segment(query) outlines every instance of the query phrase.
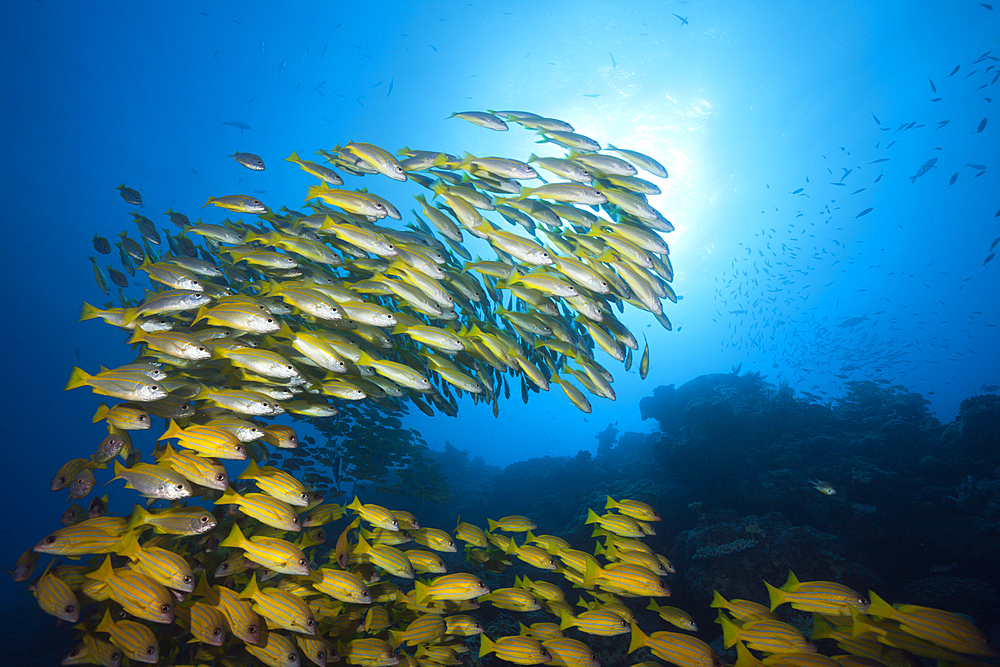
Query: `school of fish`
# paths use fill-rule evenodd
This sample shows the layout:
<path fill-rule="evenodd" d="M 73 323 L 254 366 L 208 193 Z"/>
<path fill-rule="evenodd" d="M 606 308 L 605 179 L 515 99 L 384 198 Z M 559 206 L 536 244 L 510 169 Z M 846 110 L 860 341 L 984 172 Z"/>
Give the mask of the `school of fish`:
<path fill-rule="evenodd" d="M 589 411 L 589 399 L 566 378 L 572 375 L 590 394 L 614 400 L 611 374 L 593 357 L 598 349 L 629 367 L 639 342 L 613 314 L 627 303 L 650 312 L 669 330 L 660 301 L 675 299 L 667 247 L 659 234 L 673 228 L 645 199 L 657 186 L 636 176 L 637 167 L 664 179 L 667 171 L 649 156 L 609 146 L 615 157 L 562 121 L 520 112 L 462 112 L 454 116 L 499 132 L 516 122 L 570 151 L 565 157 L 514 159 L 404 150 L 402 160 L 375 145 L 353 142 L 322 152 L 329 166 L 289 157 L 320 183 L 308 188 L 310 212 L 274 211 L 248 194 L 211 197 L 207 203 L 257 219 L 207 224 L 167 211 L 183 233 L 167 236 L 170 254 L 158 254 L 161 237 L 150 219 L 133 212 L 143 244 L 122 233 L 117 244 L 126 273 L 142 271 L 160 288 L 133 302 L 120 291 L 121 308 L 84 306 L 81 319 L 100 319 L 127 332 L 139 355 L 131 365 L 91 373 L 75 367 L 66 388 L 87 387 L 116 404 L 99 404 L 93 421 L 105 421 L 109 435 L 58 470 L 49 485 L 81 502 L 95 490 L 98 475 L 138 493 L 131 516 L 108 516 L 108 494 L 66 510 L 60 527 L 27 550 L 12 570 L 15 581 L 28 583 L 43 611 L 72 624 L 79 642 L 62 664 L 147 664 L 292 666 L 340 661 L 361 666 L 459 664 L 470 649 L 516 663 L 597 667 L 597 656 L 580 637 L 630 635 L 629 654 L 643 648 L 678 666 L 722 667 L 721 659 L 705 642 L 683 632 L 640 629 L 634 610 L 648 608 L 673 629 L 697 631 L 690 614 L 655 601 L 671 594 L 663 579 L 674 567 L 642 541 L 661 517 L 646 502 L 608 497 L 603 516 L 590 509 L 586 522 L 603 541 L 586 551 L 538 530 L 527 516 L 490 519 L 487 529 L 459 521 L 453 532 L 422 526 L 410 512 L 363 503 L 333 504 L 286 470 L 269 465 L 269 447 L 292 450 L 301 444 L 293 427 L 270 420 L 285 413 L 304 419 L 334 416 L 345 402 L 369 401 L 388 412 L 409 401 L 428 414 L 453 414 L 464 393 L 498 408 L 498 395 L 519 379 L 523 400 L 556 382 L 580 410 Z M 764 664 L 834 665 L 793 627 L 775 619 L 771 611 L 782 603 L 818 614 L 815 628 L 851 655 L 901 665 L 907 653 L 929 657 L 997 654 L 972 623 L 944 611 L 866 600 L 840 583 L 799 581 L 792 575 L 781 589 L 770 588 L 771 608 L 716 596 L 726 646 L 738 646 L 742 665 L 759 662 L 748 649 L 771 654 Z M 404 232 L 377 223 L 403 217 L 390 202 L 366 190 L 346 190 L 335 168 L 348 173 L 417 181 L 431 193 Z M 544 610 L 554 619 L 522 627 L 521 635 L 487 637 L 473 613 L 481 602 L 516 613 Z M 515 562 L 539 571 L 492 592 L 475 574 L 478 568 L 501 571 Z M 132 443 L 132 432 L 152 429 L 154 416 L 167 423 L 150 452 Z M 100 289 L 129 285 L 125 273 L 104 271 L 93 261 Z M 497 260 L 472 260 L 466 233 L 496 252 Z M 539 178 L 532 163 L 565 180 L 528 189 L 519 182 Z M 261 156 L 236 152 L 232 157 L 252 171 L 265 170 Z M 124 184 L 118 188 L 124 201 L 139 207 L 142 195 Z M 109 255 L 110 242 L 95 236 L 94 249 Z M 40 554 L 54 557 L 34 580 Z M 494 212 L 518 231 L 508 231 L 487 213 Z M 639 366 L 643 378 L 648 370 L 648 344 Z M 838 656 L 839 664 L 871 664 Z"/>

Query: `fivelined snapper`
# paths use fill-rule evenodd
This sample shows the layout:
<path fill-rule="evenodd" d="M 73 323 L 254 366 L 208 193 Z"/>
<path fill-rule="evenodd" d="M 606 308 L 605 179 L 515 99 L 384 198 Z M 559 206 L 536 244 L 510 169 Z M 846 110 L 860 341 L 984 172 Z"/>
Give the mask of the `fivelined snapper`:
<path fill-rule="evenodd" d="M 311 635 L 316 634 L 317 628 L 313 614 L 308 605 L 298 596 L 277 588 L 262 589 L 258 587 L 256 575 L 251 575 L 250 581 L 238 597 L 252 600 L 254 612 L 268 620 L 271 625 L 295 632 L 299 632 Z"/>
<path fill-rule="evenodd" d="M 418 603 L 422 604 L 428 601 L 442 600 L 451 601 L 457 601 L 473 599 L 491 592 L 487 585 L 474 575 L 466 573 L 455 573 L 441 576 L 426 584 L 420 581 L 415 582 L 415 596 Z"/>
<path fill-rule="evenodd" d="M 999 657 L 1000 653 L 979 628 L 957 614 L 933 608 L 914 605 L 905 605 L 892 606 L 873 592 L 869 591 L 871 602 L 867 612 L 872 615 L 895 621 L 899 624 L 901 629 L 914 636 L 931 642 L 943 648 L 960 653 L 990 657 Z"/>
<path fill-rule="evenodd" d="M 354 511 L 363 519 L 371 524 L 391 531 L 395 531 L 399 530 L 399 523 L 391 511 L 383 507 L 372 504 L 362 504 L 356 495 L 354 499 L 346 508 Z"/>
<path fill-rule="evenodd" d="M 136 533 L 129 531 L 115 550 L 118 554 L 129 558 L 136 570 L 146 575 L 158 583 L 178 591 L 189 592 L 193 591 L 195 586 L 195 579 L 190 566 L 184 557 L 166 549 L 153 546 L 143 547 L 139 544 Z"/>
<path fill-rule="evenodd" d="M 51 567 L 51 563 L 36 584 L 33 591 L 40 608 L 47 613 L 61 620 L 75 624 L 79 618 L 80 607 L 73 589 L 55 575 L 49 571 Z"/>
<path fill-rule="evenodd" d="M 293 642 L 286 636 L 277 632 L 262 629 L 260 640 L 256 645 L 246 645 L 246 651 L 269 667 L 300 667 L 300 658 Z"/>
<path fill-rule="evenodd" d="M 228 472 L 224 466 L 213 459 L 198 456 L 196 452 L 189 450 L 176 451 L 168 443 L 162 453 L 157 458 L 157 463 L 167 466 L 180 474 L 192 483 L 219 490 L 225 490 L 229 484 Z"/>
<path fill-rule="evenodd" d="M 322 180 L 331 185 L 336 186 L 343 185 L 343 179 L 333 170 L 327 167 L 311 161 L 303 160 L 294 152 L 285 160 L 299 165 L 302 170 Z"/>
<path fill-rule="evenodd" d="M 551 657 L 547 650 L 535 639 L 519 635 L 499 637 L 495 642 L 490 640 L 485 634 L 480 637 L 480 645 L 479 657 L 481 658 L 487 654 L 492 652 L 496 654 L 498 658 L 517 664 L 528 665 L 545 663 L 551 661 Z"/>
<path fill-rule="evenodd" d="M 655 632 L 648 636 L 644 634 L 637 624 L 632 623 L 631 628 L 632 636 L 628 652 L 631 653 L 643 647 L 648 647 L 655 656 L 681 667 L 724 667 L 725 664 L 708 644 L 697 638 L 677 633 L 663 632 Z"/>
<path fill-rule="evenodd" d="M 243 495 L 237 493 L 230 487 L 225 490 L 220 498 L 215 501 L 216 504 L 235 504 L 246 514 L 269 526 L 282 530 L 299 532 L 301 528 L 301 522 L 294 510 L 289 504 L 265 494 L 255 493 L 250 493 Z"/>
<path fill-rule="evenodd" d="M 156 664 L 159 660 L 159 645 L 154 633 L 143 624 L 127 620 L 123 620 L 116 622 L 112 620 L 110 610 L 106 609 L 103 617 L 97 628 L 97 632 L 106 632 L 110 634 L 111 642 L 123 651 L 130 658 L 138 662 L 149 664 Z"/>
<path fill-rule="evenodd" d="M 399 663 L 399 657 L 390 644 L 383 640 L 375 637 L 350 640 L 347 644 L 338 643 L 338 653 L 345 662 L 363 667 L 389 667 Z"/>
<path fill-rule="evenodd" d="M 848 615 L 852 606 L 864 613 L 869 609 L 869 600 L 845 585 L 834 582 L 819 581 L 801 582 L 797 579 L 793 572 L 789 571 L 787 581 L 779 589 L 764 581 L 770 597 L 770 606 L 772 611 L 783 603 L 790 603 L 794 609 L 810 612 L 816 612 L 833 615 Z"/>
<path fill-rule="evenodd" d="M 255 481 L 261 490 L 272 497 L 294 506 L 304 507 L 309 504 L 309 497 L 303 484 L 288 473 L 276 468 L 267 466 L 263 467 L 258 466 L 251 458 L 245 471 L 239 475 L 237 479 L 251 479 Z"/>
<path fill-rule="evenodd" d="M 158 623 L 169 624 L 173 622 L 173 598 L 167 590 L 154 580 L 138 571 L 125 568 L 115 571 L 111 563 L 111 556 L 107 556 L 99 569 L 86 576 L 108 584 L 109 597 L 121 605 L 128 613 L 140 618 Z"/>
<path fill-rule="evenodd" d="M 176 421 L 171 420 L 166 431 L 160 436 L 159 440 L 176 438 L 180 444 L 196 452 L 203 457 L 213 457 L 236 460 L 245 460 L 247 456 L 246 449 L 237 436 L 226 430 L 208 426 L 194 425 L 184 429 L 180 428 Z"/>
<path fill-rule="evenodd" d="M 223 646 L 227 637 L 227 630 L 228 626 L 225 615 L 217 609 L 201 602 L 196 601 L 187 606 L 181 606 L 175 607 L 175 617 L 183 622 L 196 640 L 212 646 Z"/>
<path fill-rule="evenodd" d="M 310 573 L 309 563 L 302 551 L 296 546 L 288 541 L 276 538 L 257 536 L 246 538 L 238 526 L 234 525 L 228 537 L 220 542 L 220 546 L 232 547 L 242 549 L 246 557 L 252 561 L 280 573 L 300 575 L 306 576 Z"/>
<path fill-rule="evenodd" d="M 658 513 L 649 505 L 640 501 L 629 499 L 623 499 L 619 501 L 615 501 L 611 496 L 607 496 L 606 509 L 616 509 L 623 514 L 637 520 L 646 521 L 660 521 L 661 519 Z"/>

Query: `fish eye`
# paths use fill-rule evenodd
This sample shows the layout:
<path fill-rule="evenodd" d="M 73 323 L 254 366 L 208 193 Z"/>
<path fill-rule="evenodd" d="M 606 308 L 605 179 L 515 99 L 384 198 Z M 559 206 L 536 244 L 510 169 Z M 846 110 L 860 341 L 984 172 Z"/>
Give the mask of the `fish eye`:
<path fill-rule="evenodd" d="M 182 579 L 183 583 L 187 584 L 192 582 L 192 577 L 185 575 Z"/>
<path fill-rule="evenodd" d="M 242 445 L 236 445 L 234 449 L 238 452 L 242 452 L 244 448 L 243 447 Z"/>
<path fill-rule="evenodd" d="M 57 538 L 53 535 L 51 535 L 47 537 L 46 536 L 45 540 L 47 544 L 51 544 L 55 542 Z"/>
<path fill-rule="evenodd" d="M 303 499 L 308 499 L 308 495 L 307 493 L 303 493 L 299 496 Z"/>
<path fill-rule="evenodd" d="M 120 654 L 116 651 L 117 652 L 113 652 L 110 656 L 111 661 L 116 662 L 120 659 Z"/>
<path fill-rule="evenodd" d="M 73 605 L 66 605 L 64 609 L 65 614 L 71 614 L 75 611 L 75 606 Z"/>
<path fill-rule="evenodd" d="M 316 656 L 317 660 L 321 663 L 325 662 L 326 656 L 326 652 L 321 650 L 317 652 Z"/>
<path fill-rule="evenodd" d="M 220 636 L 221 632 L 221 629 L 217 627 L 215 629 L 214 627 L 212 634 L 217 637 Z"/>
<path fill-rule="evenodd" d="M 298 657 L 296 653 L 291 653 L 289 654 L 288 655 L 288 660 L 291 662 L 297 662 Z"/>
<path fill-rule="evenodd" d="M 159 389 L 160 388 L 156 385 L 151 385 L 151 390 L 155 391 Z"/>
<path fill-rule="evenodd" d="M 255 625 L 250 625 L 248 628 L 248 634 L 256 634 L 258 630 L 257 626 Z"/>
<path fill-rule="evenodd" d="M 146 420 L 148 416 L 144 415 L 138 415 L 137 420 L 137 421 L 142 422 Z"/>
<path fill-rule="evenodd" d="M 387 249 L 393 250 L 394 249 L 394 245 L 390 243 L 388 244 L 387 245 Z"/>
<path fill-rule="evenodd" d="M 292 523 L 298 525 L 299 523 L 300 522 L 298 517 L 296 517 L 292 519 Z"/>
<path fill-rule="evenodd" d="M 312 627 L 316 624 L 315 623 L 314 619 L 308 619 L 306 623 L 307 626 Z"/>
<path fill-rule="evenodd" d="M 155 652 L 155 647 L 153 646 L 147 646 L 146 649 L 146 654 L 152 656 Z"/>
<path fill-rule="evenodd" d="M 164 604 L 165 605 L 161 605 L 160 609 L 161 613 L 165 613 L 164 614 L 168 613 L 171 609 L 170 605 Z"/>
<path fill-rule="evenodd" d="M 217 480 L 220 481 L 224 481 L 225 479 L 225 475 L 221 473 L 220 473 L 215 476 L 216 481 Z"/>
<path fill-rule="evenodd" d="M 184 489 L 184 485 L 182 484 L 177 484 L 176 487 L 179 491 L 180 490 Z"/>
<path fill-rule="evenodd" d="M 858 599 L 858 603 L 862 605 L 868 605 L 871 603 L 870 602 L 867 598 L 863 597 L 859 597 Z"/>
<path fill-rule="evenodd" d="M 209 516 L 207 515 L 202 515 L 200 518 L 201 523 L 207 523 L 209 520 Z"/>
<path fill-rule="evenodd" d="M 266 320 L 268 323 L 272 323 L 275 321 L 271 318 L 267 318 Z"/>

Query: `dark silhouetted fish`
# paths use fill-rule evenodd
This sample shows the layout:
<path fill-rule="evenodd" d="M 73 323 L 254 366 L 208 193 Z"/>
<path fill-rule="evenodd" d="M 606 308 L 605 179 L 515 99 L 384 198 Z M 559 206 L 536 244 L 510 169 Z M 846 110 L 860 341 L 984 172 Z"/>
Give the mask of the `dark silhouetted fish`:
<path fill-rule="evenodd" d="M 224 122 L 223 125 L 227 125 L 235 127 L 240 129 L 242 134 L 242 130 L 252 129 L 249 125 L 237 120 L 237 121 L 228 122 Z"/>
<path fill-rule="evenodd" d="M 953 185 L 957 180 L 959 175 L 956 171 L 952 176 L 949 181 L 949 185 Z"/>
<path fill-rule="evenodd" d="M 859 218 L 866 215 L 872 211 L 873 209 L 874 208 L 870 207 L 866 209 L 865 209 L 855 216 L 855 218 Z"/>

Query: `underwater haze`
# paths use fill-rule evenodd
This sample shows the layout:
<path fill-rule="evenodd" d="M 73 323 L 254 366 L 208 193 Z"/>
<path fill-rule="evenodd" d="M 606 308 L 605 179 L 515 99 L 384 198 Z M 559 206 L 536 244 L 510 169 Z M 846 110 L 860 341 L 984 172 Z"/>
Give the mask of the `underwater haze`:
<path fill-rule="evenodd" d="M 733 648 L 713 622 L 712 594 L 770 602 L 762 578 L 778 587 L 788 573 L 966 615 L 996 637 L 1000 546 L 1000 273 L 1000 116 L 1000 6 L 966 0 L 955 2 L 364 2 L 78 3 L 42 0 L 5 3 L 0 24 L 3 224 L 9 322 L 4 331 L 3 563 L 12 569 L 20 554 L 57 529 L 70 504 L 110 494 L 109 515 L 126 517 L 142 499 L 101 468 L 91 496 L 70 500 L 48 482 L 68 459 L 89 458 L 109 430 L 93 414 L 109 396 L 65 387 L 75 366 L 94 374 L 135 360 L 129 332 L 97 320 L 79 321 L 82 304 L 124 306 L 115 285 L 103 294 L 90 258 L 125 273 L 116 243 L 122 231 L 142 243 L 131 212 L 146 216 L 165 234 L 180 236 L 167 209 L 211 225 L 237 219 L 270 230 L 266 219 L 208 204 L 209 197 L 248 194 L 271 209 L 304 211 L 314 179 L 285 158 L 292 154 L 337 168 L 316 152 L 363 141 L 395 154 L 403 148 L 522 160 L 570 153 L 507 115 L 509 130 L 498 133 L 452 114 L 514 109 L 571 123 L 576 134 L 653 157 L 670 175 L 637 174 L 660 189 L 647 200 L 675 230 L 655 232 L 668 244 L 673 299 L 660 297 L 665 320 L 623 298 L 610 309 L 637 341 L 624 365 L 595 344 L 565 305 L 558 313 L 588 341 L 592 358 L 613 375 L 614 401 L 586 392 L 592 411 L 582 412 L 559 386 L 543 391 L 520 370 L 497 378 L 488 398 L 459 391 L 442 405 L 407 392 L 396 404 L 334 399 L 340 418 L 268 420 L 296 428 L 299 450 L 265 449 L 261 462 L 290 471 L 332 502 L 360 501 L 413 512 L 423 525 L 451 531 L 460 519 L 483 527 L 506 515 L 522 515 L 581 550 L 595 552 L 587 508 L 604 513 L 606 495 L 642 500 L 664 517 L 648 541 L 673 562 L 671 601 L 698 620 L 698 637 L 718 651 Z M 26 585 L 1 580 L 2 635 L 18 665 L 55 664 L 78 643 L 71 628 L 43 612 Z M 348 190 L 366 188 L 394 203 L 403 219 L 377 221 L 398 231 L 425 215 L 415 195 L 439 205 L 446 196 L 375 173 L 361 177 L 341 170 Z M 497 551 L 483 565 L 460 549 L 444 558 L 450 571 L 479 571 L 492 589 L 514 586 L 514 575 L 543 576 Z M 638 663 L 627 636 L 595 638 L 575 630 L 607 665 Z M 507 616 L 484 603 L 486 635 L 517 635 L 519 622 L 558 621 L 559 615 Z M 519 336 L 523 348 L 552 386 L 567 361 Z M 138 269 L 121 294 L 135 304 L 160 286 Z M 646 634 L 670 628 L 643 601 L 630 604 Z M 499 252 L 466 230 L 471 260 L 497 260 Z M 324 559 L 347 524 L 345 518 L 307 555 Z M 134 436 L 149 464 L 164 421 L 156 417 L 155 433 Z M 814 629 L 810 609 L 785 607 L 783 620 Z M 232 158 L 239 151 L 261 156 L 267 168 L 253 172 Z M 621 210 L 579 204 L 579 209 L 618 221 Z M 218 265 L 237 263 L 206 242 L 202 246 Z M 161 640 L 161 665 L 184 643 Z M 123 201 L 119 183 L 139 193 L 141 206 Z M 100 551 L 59 565 L 104 562 Z M 837 652 L 833 639 L 818 637 L 821 654 Z M 111 240 L 111 255 L 98 252 L 94 236 Z M 225 462 L 231 481 L 245 468 Z M 188 536 L 180 553 L 197 553 Z"/>

